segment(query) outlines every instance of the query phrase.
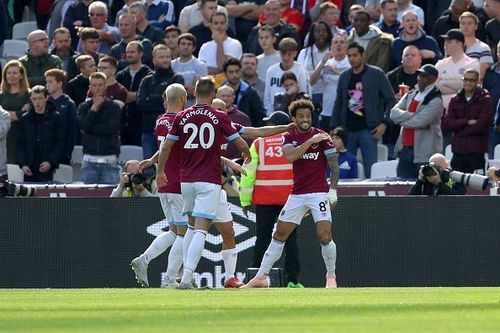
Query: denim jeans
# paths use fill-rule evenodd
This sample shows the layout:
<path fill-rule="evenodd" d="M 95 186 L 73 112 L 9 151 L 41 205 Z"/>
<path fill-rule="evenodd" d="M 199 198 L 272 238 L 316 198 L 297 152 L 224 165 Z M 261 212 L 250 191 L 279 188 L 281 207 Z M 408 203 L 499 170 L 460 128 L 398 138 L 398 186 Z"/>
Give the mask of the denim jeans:
<path fill-rule="evenodd" d="M 116 165 L 109 164 L 105 163 L 99 163 L 84 161 L 82 165 L 81 174 L 81 180 L 86 184 L 108 184 L 115 185 L 119 183 L 120 177 L 120 168 Z"/>
<path fill-rule="evenodd" d="M 153 156 L 156 152 L 158 150 L 157 141 L 153 131 L 149 131 L 147 132 L 143 132 L 142 135 L 142 143 L 144 159 L 147 159 Z"/>
<path fill-rule="evenodd" d="M 399 161 L 397 167 L 397 176 L 401 178 L 408 179 L 414 179 L 418 178 L 418 172 L 420 168 L 423 163 L 414 163 L 414 149 L 411 147 L 403 147 L 398 153 Z"/>
<path fill-rule="evenodd" d="M 366 178 L 370 178 L 371 174 L 371 167 L 377 160 L 377 145 L 378 141 L 373 138 L 371 132 L 368 130 L 364 130 L 358 131 L 349 132 L 346 147 L 349 152 L 356 156 L 358 147 L 360 148 L 362 156 L 365 175 Z"/>

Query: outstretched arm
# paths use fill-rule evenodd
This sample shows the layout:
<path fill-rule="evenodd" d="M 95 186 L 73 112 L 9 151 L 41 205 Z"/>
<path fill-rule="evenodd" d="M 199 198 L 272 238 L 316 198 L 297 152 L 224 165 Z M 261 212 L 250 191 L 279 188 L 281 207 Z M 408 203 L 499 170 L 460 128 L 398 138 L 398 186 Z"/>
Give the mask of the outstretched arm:
<path fill-rule="evenodd" d="M 296 124 L 290 123 L 292 124 L 286 125 L 266 126 L 257 128 L 253 127 L 244 127 L 244 131 L 240 135 L 245 139 L 254 139 L 258 137 L 266 137 L 286 132 L 294 128 Z"/>

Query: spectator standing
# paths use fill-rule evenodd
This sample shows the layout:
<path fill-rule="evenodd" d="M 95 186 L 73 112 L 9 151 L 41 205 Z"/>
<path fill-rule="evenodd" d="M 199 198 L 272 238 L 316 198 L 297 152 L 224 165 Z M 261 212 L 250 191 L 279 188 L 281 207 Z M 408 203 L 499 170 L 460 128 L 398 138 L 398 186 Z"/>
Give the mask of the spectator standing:
<path fill-rule="evenodd" d="M 79 129 L 75 103 L 69 98 L 69 96 L 63 93 L 63 86 L 66 81 L 66 74 L 63 70 L 57 69 L 50 69 L 45 74 L 46 85 L 49 96 L 49 101 L 52 102 L 59 114 L 62 130 L 62 139 L 64 143 L 63 153 L 60 160 L 60 163 L 69 165 L 74 146 L 76 142 Z"/>
<path fill-rule="evenodd" d="M 498 107 L 500 98 L 500 63 L 498 62 L 491 67 L 486 71 L 483 82 L 483 87 L 488 90 L 492 98 L 493 104 L 494 109 L 493 110 L 494 117 L 493 126 L 491 137 L 491 145 L 490 152 L 489 156 L 493 156 L 495 146 L 500 143 L 500 123 L 500 108 Z M 500 59 L 500 42 L 499 42 L 496 49 L 497 51 L 497 59 Z"/>
<path fill-rule="evenodd" d="M 101 58 L 98 65 L 97 70 L 105 74 L 106 78 L 106 97 L 110 99 L 120 101 L 120 105 L 123 107 L 127 101 L 128 97 L 128 92 L 125 87 L 116 80 L 117 62 L 114 58 L 109 56 L 104 56 L 106 57 Z M 88 97 L 92 97 L 92 91 L 89 91 Z"/>
<path fill-rule="evenodd" d="M 241 66 L 241 62 L 236 59 L 232 58 L 225 62 L 223 67 L 226 78 L 225 84 L 231 87 L 236 98 L 229 105 L 224 98 L 219 97 L 226 103 L 228 110 L 234 102 L 239 110 L 247 115 L 251 121 L 251 126 L 255 127 L 259 127 L 263 125 L 262 119 L 266 116 L 266 112 L 258 94 L 250 85 L 250 84 L 240 78 Z M 239 123 L 245 126 L 250 126 L 246 124 Z"/>
<path fill-rule="evenodd" d="M 287 112 L 291 103 L 297 100 L 303 100 L 301 99 L 312 101 L 311 97 L 302 91 L 298 90 L 298 84 L 296 75 L 292 71 L 284 72 L 280 80 L 285 91 L 283 92 L 276 93 L 274 97 L 274 110 L 278 111 Z M 314 120 L 314 113 L 313 118 Z"/>
<path fill-rule="evenodd" d="M 136 22 L 136 26 L 138 34 L 149 40 L 153 45 L 153 46 L 163 42 L 164 36 L 164 32 L 159 28 L 152 26 L 149 22 L 147 18 L 148 8 L 145 4 L 139 1 L 136 1 L 128 6 L 128 12 L 135 18 Z"/>
<path fill-rule="evenodd" d="M 135 41 L 131 41 L 126 48 L 126 60 L 129 65 L 116 74 L 116 80 L 126 88 L 127 92 L 127 103 L 122 111 L 120 136 L 122 145 L 131 145 L 142 146 L 141 136 L 142 132 L 142 116 L 137 106 L 137 95 L 140 83 L 144 77 L 153 73 L 148 66 L 142 64 L 141 60 L 143 57 L 143 50 L 142 43 Z"/>
<path fill-rule="evenodd" d="M 277 49 L 282 39 L 289 37 L 295 39 L 298 45 L 302 45 L 302 41 L 300 38 L 296 29 L 292 26 L 281 20 L 281 7 L 280 0 L 267 0 L 263 7 L 263 11 L 265 22 L 254 27 L 250 33 L 247 40 L 247 49 L 246 51 L 257 55 L 261 54 L 263 51 L 259 44 L 259 30 L 261 26 L 269 25 L 273 30 L 276 38 L 274 42 L 274 48 Z"/>
<path fill-rule="evenodd" d="M 173 83 L 177 83 L 184 84 L 184 80 L 182 76 L 174 72 L 171 67 L 171 62 L 170 51 L 166 45 L 156 45 L 153 50 L 153 62 L 155 66 L 154 73 L 147 76 L 141 81 L 137 95 L 137 107 L 142 113 L 142 143 L 144 158 L 150 158 L 157 151 L 156 139 L 153 133 L 157 117 L 164 112 L 162 95 L 166 88 Z"/>
<path fill-rule="evenodd" d="M 89 89 L 89 78 L 92 73 L 96 72 L 96 64 L 94 58 L 89 55 L 81 55 L 76 58 L 76 66 L 80 69 L 80 74 L 75 77 L 69 81 L 67 85 L 65 90 L 67 95 L 73 100 L 78 109 L 80 104 L 84 102 L 87 96 L 87 93 Z"/>
<path fill-rule="evenodd" d="M 391 69 L 397 67 L 401 62 L 403 50 L 407 45 L 413 45 L 418 48 L 423 64 L 434 64 L 443 57 L 436 42 L 432 37 L 426 35 L 425 31 L 420 26 L 417 15 L 413 12 L 409 11 L 404 14 L 402 24 L 403 27 L 398 38 L 394 41 L 391 52 Z"/>
<path fill-rule="evenodd" d="M 413 45 L 408 45 L 403 51 L 402 64 L 387 74 L 387 76 L 396 95 L 396 100 L 399 101 L 406 91 L 413 89 L 417 84 L 417 78 L 418 74 L 417 70 L 421 68 L 422 64 L 422 59 L 417 47 Z M 394 159 L 394 147 L 399 136 L 400 132 L 400 126 L 391 121 L 388 125 L 387 129 L 383 136 L 382 143 L 388 147 L 388 159 Z"/>
<path fill-rule="evenodd" d="M 206 19 L 210 19 L 211 16 L 217 12 L 223 13 L 227 15 L 227 11 L 225 7 L 217 4 L 217 1 L 211 0 L 199 0 L 194 3 L 185 7 L 181 9 L 178 25 L 182 32 L 186 32 L 193 27 L 202 23 L 205 19 L 203 13 L 204 7 L 207 6 L 211 7 L 211 14 Z"/>
<path fill-rule="evenodd" d="M 199 78 L 208 74 L 207 65 L 203 62 L 196 58 L 193 54 L 196 48 L 197 42 L 196 37 L 190 33 L 184 33 L 179 36 L 178 41 L 178 45 L 179 57 L 172 61 L 172 68 L 174 72 L 182 76 L 184 80 L 184 86 L 187 92 L 187 98 L 186 107 L 189 107 L 195 104 L 194 89 L 195 83 Z"/>
<path fill-rule="evenodd" d="M 493 107 L 492 100 L 488 92 L 479 86 L 479 72 L 474 69 L 466 69 L 463 75 L 463 87 L 456 95 L 452 97 L 446 114 L 443 120 L 443 128 L 448 129 L 452 134 L 451 146 L 453 153 L 453 157 L 451 161 L 452 169 L 467 173 L 473 173 L 486 174 L 485 165 L 485 158 L 484 154 L 489 151 L 489 144 L 491 123 L 493 118 Z"/>
<path fill-rule="evenodd" d="M 24 56 L 20 57 L 19 60 L 24 66 L 28 78 L 29 86 L 32 87 L 36 85 L 45 85 L 45 80 L 44 75 L 45 71 L 54 68 L 62 69 L 62 61 L 56 56 L 48 53 L 48 36 L 43 30 L 35 30 L 28 35 L 28 40 L 29 48 Z"/>
<path fill-rule="evenodd" d="M 97 51 L 104 54 L 109 55 L 111 54 L 111 46 L 118 42 L 120 39 L 120 34 L 119 30 L 115 27 L 107 24 L 108 16 L 108 10 L 106 4 L 100 1 L 95 1 L 89 5 L 89 14 L 91 26 L 97 30 L 99 37 L 98 47 Z M 80 52 L 83 50 L 83 46 L 80 41 L 77 47 L 77 51 Z"/>
<path fill-rule="evenodd" d="M 305 48 L 301 50 L 296 61 L 299 63 L 307 70 L 310 75 L 321 61 L 329 50 L 331 41 L 333 37 L 330 29 L 326 23 L 320 21 L 312 24 L 309 30 L 309 35 L 310 37 Z M 320 110 L 323 100 L 324 84 L 323 80 L 318 80 L 313 84 L 311 82 L 311 95 L 313 103 L 315 104 L 316 110 Z M 313 122 L 314 126 L 317 126 L 319 118 L 317 111 L 314 115 Z"/>
<path fill-rule="evenodd" d="M 198 56 L 200 48 L 203 44 L 211 40 L 212 40 L 212 32 L 210 26 L 211 19 L 214 14 L 218 12 L 217 9 L 218 8 L 217 1 L 213 0 L 202 0 L 200 3 L 200 11 L 202 19 L 200 23 L 193 26 L 188 29 L 188 32 L 192 34 L 196 37 L 197 43 L 196 48 L 194 54 Z"/>
<path fill-rule="evenodd" d="M 7 180 L 8 176 L 7 163 L 7 149 L 6 145 L 7 137 L 11 124 L 10 116 L 8 111 L 5 111 L 0 105 L 0 181 Z"/>
<path fill-rule="evenodd" d="M 62 62 L 63 70 L 67 71 L 68 63 L 70 59 L 76 52 L 72 49 L 72 42 L 70 32 L 65 27 L 61 27 L 54 30 L 53 44 L 53 48 L 50 53 L 59 57 Z"/>
<path fill-rule="evenodd" d="M 17 164 L 16 154 L 16 150 L 18 138 L 21 132 L 21 126 L 19 122 L 23 114 L 28 111 L 30 106 L 29 91 L 29 87 L 26 72 L 22 63 L 17 60 L 12 60 L 7 63 L 2 72 L 2 79 L 0 87 L 0 106 L 9 113 L 11 125 L 6 139 L 7 147 L 7 163 L 12 164 Z"/>
<path fill-rule="evenodd" d="M 399 35 L 400 27 L 400 23 L 398 20 L 398 0 L 380 0 L 381 15 L 382 13 L 381 18 L 377 25 L 377 26 L 382 32 L 390 34 L 396 39 Z"/>
<path fill-rule="evenodd" d="M 241 59 L 242 53 L 242 47 L 239 41 L 228 36 L 227 31 L 228 27 L 227 22 L 227 16 L 222 13 L 216 13 L 211 17 L 209 26 L 212 34 L 212 40 L 201 45 L 199 55 L 199 59 L 207 64 L 208 72 L 210 75 L 214 75 L 219 87 L 221 80 L 221 75 L 217 76 L 217 74 L 223 73 L 223 64 L 230 57 Z"/>
<path fill-rule="evenodd" d="M 21 117 L 21 132 L 17 144 L 17 158 L 19 167 L 23 170 L 25 182 L 48 182 L 52 181 L 54 172 L 58 167 L 61 159 L 64 153 L 63 129 L 59 115 L 56 110 L 54 105 L 48 101 L 48 90 L 43 86 L 37 85 L 32 88 L 30 93 L 31 109 Z"/>
<path fill-rule="evenodd" d="M 347 57 L 347 37 L 343 34 L 337 34 L 332 40 L 330 51 L 326 53 L 311 74 L 310 79 L 310 83 L 313 84 L 318 80 L 322 80 L 324 85 L 324 91 L 329 93 L 323 93 L 322 108 L 320 116 L 319 127 L 325 131 L 329 131 L 333 108 L 337 95 L 337 87 L 340 73 L 345 70 L 351 67 Z"/>
<path fill-rule="evenodd" d="M 366 50 L 365 58 L 367 64 L 379 67 L 385 72 L 389 71 L 390 65 L 390 56 L 393 39 L 392 35 L 381 32 L 376 26 L 370 25 L 371 21 L 370 14 L 364 10 L 359 10 L 354 15 L 354 27 L 348 39 L 348 43 L 356 42 Z"/>
<path fill-rule="evenodd" d="M 175 12 L 174 5 L 171 1 L 167 0 L 145 0 L 144 2 L 148 8 L 147 14 L 147 18 L 151 25 L 159 28 L 164 31 L 170 25 L 174 24 L 176 17 Z"/>
<path fill-rule="evenodd" d="M 164 44 L 170 49 L 172 60 L 177 59 L 179 55 L 178 50 L 178 39 L 181 34 L 181 30 L 176 26 L 172 25 L 165 28 L 164 35 Z"/>
<path fill-rule="evenodd" d="M 256 238 L 254 250 L 252 267 L 260 267 L 264 254 L 272 239 L 272 231 L 274 226 L 291 190 L 293 179 L 292 164 L 287 160 L 282 151 L 283 134 L 279 134 L 264 138 L 256 138 L 250 148 L 252 159 L 251 163 L 243 165 L 247 175 L 242 175 L 240 185 L 240 202 L 245 214 L 251 205 L 255 205 L 256 221 Z M 298 284 L 298 276 L 300 269 L 299 251 L 297 243 L 297 231 L 295 230 L 290 236 L 285 244 L 285 269 L 288 286 L 292 287 Z M 268 125 L 285 125 L 291 122 L 290 118 L 287 113 L 276 111 L 271 116 L 266 118 Z M 265 153 L 272 150 L 273 154 Z"/>
<path fill-rule="evenodd" d="M 264 80 L 259 77 L 257 72 L 258 64 L 258 59 L 254 54 L 250 53 L 244 53 L 241 60 L 242 67 L 241 70 L 241 78 L 251 85 L 251 87 L 255 89 L 261 101 L 263 101 L 264 96 L 265 84 Z"/>
<path fill-rule="evenodd" d="M 235 20 L 234 21 L 235 32 L 242 45 L 245 50 L 247 49 L 246 41 L 246 37 L 250 34 L 251 30 L 257 25 L 259 16 L 261 11 L 261 8 L 265 1 L 261 0 L 254 0 L 250 1 L 242 0 L 233 1 L 228 2 L 225 7 L 228 13 L 228 17 Z"/>
<path fill-rule="evenodd" d="M 435 83 L 439 73 L 435 66 L 428 64 L 418 70 L 418 83 L 417 88 L 412 90 L 403 96 L 396 106 L 391 110 L 390 117 L 394 122 L 402 127 L 398 140 L 395 147 L 395 153 L 399 158 L 397 169 L 397 173 L 398 177 L 411 179 L 416 179 L 421 165 L 427 163 L 428 159 L 434 154 L 442 151 L 442 145 L 441 120 L 443 109 L 442 101 L 440 92 Z"/>
<path fill-rule="evenodd" d="M 418 18 L 418 20 L 423 27 L 425 23 L 425 18 L 424 11 L 418 6 L 414 5 L 412 0 L 397 0 L 398 4 L 398 11 L 397 18 L 400 22 L 405 12 L 410 11 L 411 11 L 417 14 Z"/>
<path fill-rule="evenodd" d="M 264 105 L 267 115 L 269 115 L 275 111 L 274 106 L 274 98 L 276 94 L 285 92 L 281 79 L 285 71 L 290 71 L 294 73 L 297 79 L 299 91 L 308 94 L 310 93 L 309 75 L 306 69 L 300 64 L 294 61 L 298 51 L 298 45 L 294 39 L 290 38 L 285 38 L 279 43 L 280 63 L 275 64 L 268 68 L 265 83 L 265 88 Z"/>
<path fill-rule="evenodd" d="M 128 63 L 126 59 L 126 48 L 128 44 L 133 41 L 138 41 L 141 43 L 143 50 L 143 56 L 142 63 L 152 67 L 152 47 L 153 49 L 152 42 L 136 33 L 136 24 L 134 16 L 128 13 L 121 15 L 118 19 L 118 25 L 121 36 L 121 40 L 116 44 L 112 46 L 110 55 L 118 61 L 118 72 L 128 66 Z"/>
<path fill-rule="evenodd" d="M 488 45 L 476 38 L 475 33 L 478 29 L 479 19 L 476 15 L 470 12 L 465 12 L 459 17 L 460 26 L 460 30 L 463 32 L 465 40 L 465 54 L 471 58 L 479 60 L 480 70 L 480 82 L 482 82 L 486 71 L 493 63 L 493 59 L 491 51 Z M 500 33 L 500 29 L 498 32 Z"/>
<path fill-rule="evenodd" d="M 119 131 L 120 129 L 120 106 L 116 101 L 106 98 L 106 77 L 104 73 L 97 72 L 90 75 L 90 90 L 92 94 L 92 98 L 81 104 L 78 110 L 78 116 L 82 131 L 83 161 L 81 173 L 82 181 L 86 184 L 109 184 L 116 185 L 119 181 L 120 174 L 119 173 L 120 169 L 117 164 L 120 151 Z"/>
<path fill-rule="evenodd" d="M 268 68 L 273 65 L 280 61 L 280 55 L 274 46 L 276 38 L 273 28 L 268 25 L 264 25 L 258 29 L 258 43 L 261 49 L 262 49 L 262 53 L 257 55 L 258 67 L 257 69 L 259 78 L 265 81 Z"/>
<path fill-rule="evenodd" d="M 86 55 L 91 56 L 94 61 L 96 67 L 100 59 L 105 54 L 98 53 L 99 34 L 96 29 L 92 28 L 83 28 L 80 33 L 80 38 L 81 44 L 83 48 L 82 51 L 72 56 L 68 61 L 67 70 L 68 80 L 71 80 L 78 75 L 80 69 L 77 65 L 76 59 L 82 55 Z"/>
<path fill-rule="evenodd" d="M 342 126 L 349 132 L 347 148 L 352 154 L 356 155 L 357 149 L 361 149 L 365 174 L 365 178 L 370 178 L 372 165 L 377 161 L 377 143 L 383 136 L 389 123 L 389 112 L 395 104 L 395 97 L 389 81 L 385 75 L 379 68 L 366 64 L 363 56 L 364 48 L 357 43 L 349 44 L 347 53 L 351 68 L 343 71 L 340 75 L 332 117 L 331 128 Z"/>
<path fill-rule="evenodd" d="M 498 43 L 500 43 L 500 34 L 497 32 L 500 31 L 500 1 L 496 0 L 485 0 L 484 7 L 488 14 L 491 19 L 486 23 L 485 28 L 486 41 L 492 50 L 492 53 L 495 54 L 498 52 Z M 497 55 L 496 61 L 500 60 Z"/>
<path fill-rule="evenodd" d="M 63 27 L 67 28 L 70 32 L 72 41 L 72 49 L 75 50 L 78 44 L 78 34 L 81 28 L 92 26 L 91 25 L 89 14 L 89 5 L 95 0 L 78 0 L 67 10 L 63 19 Z"/>

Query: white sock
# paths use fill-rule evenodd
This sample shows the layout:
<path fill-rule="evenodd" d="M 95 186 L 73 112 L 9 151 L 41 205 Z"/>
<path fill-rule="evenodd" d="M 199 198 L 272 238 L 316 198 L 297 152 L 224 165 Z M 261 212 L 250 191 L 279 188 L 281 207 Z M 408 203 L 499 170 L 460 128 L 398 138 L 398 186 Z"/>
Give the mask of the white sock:
<path fill-rule="evenodd" d="M 184 236 L 178 234 L 169 254 L 166 274 L 169 279 L 174 279 L 177 273 L 182 265 L 183 253 L 183 246 Z"/>
<path fill-rule="evenodd" d="M 188 250 L 183 277 L 181 282 L 185 284 L 190 283 L 193 273 L 195 270 L 201 257 L 204 248 L 206 235 L 207 232 L 203 230 L 195 230 L 192 239 L 191 243 Z"/>
<path fill-rule="evenodd" d="M 221 252 L 224 263 L 225 271 L 225 281 L 226 281 L 232 277 L 234 277 L 237 263 L 238 253 L 237 248 L 234 248 L 230 249 L 222 250 Z"/>
<path fill-rule="evenodd" d="M 337 252 L 336 249 L 336 244 L 335 244 L 332 239 L 328 244 L 321 244 L 321 250 L 323 258 L 326 268 L 327 272 L 327 276 L 331 276 L 335 277 L 335 269 Z"/>
<path fill-rule="evenodd" d="M 169 232 L 164 232 L 157 236 L 143 254 L 147 264 L 154 259 L 167 250 L 174 242 L 176 238 L 176 234 L 171 231 L 167 231 Z"/>
<path fill-rule="evenodd" d="M 194 234 L 194 230 L 193 228 L 189 226 L 184 236 L 183 247 L 183 262 L 184 266 L 185 266 L 187 258 L 187 253 Z"/>
<path fill-rule="evenodd" d="M 279 260 L 282 254 L 285 243 L 277 240 L 273 238 L 271 242 L 265 253 L 260 267 L 258 272 L 255 276 L 261 276 L 268 275 L 274 264 L 278 260 Z"/>

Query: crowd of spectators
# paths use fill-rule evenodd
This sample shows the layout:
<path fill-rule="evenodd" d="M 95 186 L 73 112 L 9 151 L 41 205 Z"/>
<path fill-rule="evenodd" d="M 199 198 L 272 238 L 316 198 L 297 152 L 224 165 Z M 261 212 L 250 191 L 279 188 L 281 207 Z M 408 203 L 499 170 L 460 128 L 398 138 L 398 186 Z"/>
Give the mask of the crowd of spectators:
<path fill-rule="evenodd" d="M 162 95 L 168 85 L 180 82 L 188 92 L 187 107 L 194 103 L 194 84 L 199 77 L 209 74 L 215 77 L 218 87 L 217 96 L 227 104 L 229 117 L 245 126 L 263 127 L 265 118 L 277 111 L 288 113 L 288 105 L 296 99 L 310 99 L 315 105 L 314 125 L 330 132 L 349 155 L 348 171 L 358 169 L 352 158 L 360 149 L 365 176 L 369 179 L 371 167 L 377 160 L 377 144 L 387 145 L 390 159 L 399 159 L 398 176 L 416 179 L 420 165 L 450 145 L 454 156 L 450 163 L 453 169 L 486 174 L 486 152 L 492 160 L 495 145 L 500 144 L 500 47 L 500 0 L 293 0 L 196 0 L 101 0 L 0 0 L 0 45 L 12 36 L 13 25 L 22 21 L 25 5 L 34 8 L 38 28 L 26 35 L 27 52 L 17 59 L 3 59 L 0 89 L 1 119 L 10 118 L 10 124 L 2 124 L 0 132 L 0 176 L 6 172 L 5 163 L 20 165 L 27 181 L 49 182 L 59 164 L 69 164 L 74 145 L 83 145 L 82 180 L 86 183 L 117 184 L 120 178 L 118 160 L 121 145 L 142 146 L 145 159 L 151 157 L 158 147 L 153 132 L 157 117 L 164 112 Z M 229 147 L 228 156 L 236 152 Z"/>

